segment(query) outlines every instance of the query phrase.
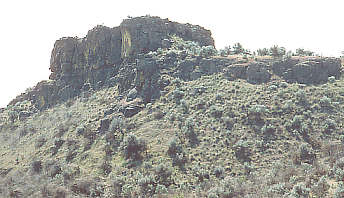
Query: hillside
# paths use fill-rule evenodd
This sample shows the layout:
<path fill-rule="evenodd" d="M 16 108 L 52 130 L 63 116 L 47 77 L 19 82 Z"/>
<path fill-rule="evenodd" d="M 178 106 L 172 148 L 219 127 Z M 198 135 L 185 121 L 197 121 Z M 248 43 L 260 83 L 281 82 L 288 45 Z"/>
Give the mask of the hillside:
<path fill-rule="evenodd" d="M 286 56 L 280 57 L 244 55 L 218 55 L 210 31 L 190 24 L 181 24 L 164 19 L 146 16 L 126 20 L 118 27 L 112 28 L 98 26 L 88 32 L 85 38 L 63 38 L 57 41 L 52 52 L 50 80 L 41 82 L 16 98 L 4 109 L 0 110 L 0 197 L 224 197 L 344 197 L 344 80 L 341 75 L 344 62 L 338 58 Z"/>

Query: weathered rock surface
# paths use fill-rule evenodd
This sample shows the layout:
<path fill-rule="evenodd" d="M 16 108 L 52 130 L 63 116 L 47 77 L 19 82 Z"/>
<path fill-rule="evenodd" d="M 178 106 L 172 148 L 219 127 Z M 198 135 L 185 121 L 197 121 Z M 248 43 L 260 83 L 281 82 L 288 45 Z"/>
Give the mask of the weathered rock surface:
<path fill-rule="evenodd" d="M 13 105 L 18 102 L 28 100 L 38 109 L 48 108 L 60 102 L 66 101 L 76 96 L 105 87 L 117 86 L 121 95 L 126 96 L 127 102 L 132 102 L 138 99 L 143 100 L 138 104 L 129 103 L 120 109 L 127 118 L 142 110 L 142 104 L 153 101 L 165 93 L 164 88 L 170 84 L 170 78 L 179 78 L 185 81 L 195 80 L 202 76 L 222 72 L 227 76 L 229 80 L 244 79 L 251 83 L 267 83 L 273 75 L 279 76 L 288 82 L 311 83 L 319 83 L 326 82 L 329 76 L 339 77 L 341 70 L 341 63 L 339 59 L 333 58 L 290 58 L 272 62 L 241 61 L 235 57 L 229 58 L 211 56 L 205 56 L 193 52 L 207 47 L 202 46 L 214 46 L 214 41 L 209 30 L 190 24 L 181 24 L 164 19 L 146 16 L 124 20 L 119 27 L 111 28 L 103 26 L 97 26 L 88 32 L 85 38 L 79 38 L 67 37 L 57 40 L 52 51 L 50 66 L 51 73 L 50 80 L 40 82 L 31 90 L 22 94 L 12 101 L 9 105 Z M 177 45 L 179 40 L 173 40 L 172 34 L 184 40 L 182 45 Z M 198 49 L 190 50 L 190 44 Z M 187 49 L 178 49 L 182 46 Z M 197 44 L 188 41 L 195 41 Z M 157 48 L 166 48 L 160 50 Z M 23 114 L 23 118 L 27 116 Z"/>
<path fill-rule="evenodd" d="M 260 83 L 265 83 L 269 81 L 272 75 L 273 74 L 269 71 L 268 70 L 269 68 L 267 64 L 259 62 L 254 62 L 250 64 L 249 64 L 246 72 L 247 77 L 247 81 L 250 83 L 255 83 L 253 84 Z"/>
<path fill-rule="evenodd" d="M 22 94 L 9 103 L 14 104 L 20 101 L 27 100 L 33 101 L 38 109 L 42 109 L 47 108 L 61 101 L 65 101 L 78 95 L 83 91 L 87 91 L 91 89 L 97 89 L 103 86 L 113 86 L 118 85 L 121 92 L 136 87 L 139 96 L 148 101 L 159 96 L 159 88 L 161 84 L 158 63 L 154 60 L 142 58 L 135 62 L 135 60 L 139 54 L 154 51 L 159 48 L 166 48 L 170 47 L 171 43 L 168 39 L 170 35 L 176 35 L 186 40 L 196 41 L 202 46 L 210 45 L 214 46 L 214 41 L 211 36 L 211 32 L 199 26 L 188 24 L 182 24 L 157 17 L 144 16 L 124 20 L 119 27 L 111 28 L 99 25 L 89 31 L 85 38 L 67 37 L 62 38 L 56 41 L 51 55 L 50 66 L 51 74 L 48 81 L 43 81 L 37 84 L 32 91 Z"/>
<path fill-rule="evenodd" d="M 242 79 L 246 79 L 249 83 L 257 84 L 261 83 L 265 83 L 269 81 L 272 75 L 272 71 L 271 73 L 269 66 L 265 63 L 261 62 L 250 62 L 252 63 L 233 64 L 226 68 L 224 72 L 226 76 L 227 76 L 229 80 L 233 80 L 238 78 Z"/>
<path fill-rule="evenodd" d="M 207 46 L 209 45 L 214 46 L 214 41 L 209 30 L 207 30 L 202 27 L 196 25 L 186 24 L 182 24 L 157 17 L 138 17 L 130 19 L 126 19 L 122 22 L 120 26 L 122 38 L 122 58 L 128 57 L 139 54 L 157 50 L 159 48 L 169 47 L 168 40 L 168 36 L 174 34 L 185 40 L 196 41 L 202 46 Z"/>
<path fill-rule="evenodd" d="M 272 69 L 276 75 L 278 75 L 285 79 L 288 82 L 295 82 L 307 84 L 315 84 L 327 82 L 328 77 L 333 76 L 338 77 L 341 73 L 341 63 L 340 59 L 336 58 L 320 58 L 316 57 L 316 58 L 305 59 L 301 58 L 297 59 L 289 59 L 276 62 L 272 63 Z"/>

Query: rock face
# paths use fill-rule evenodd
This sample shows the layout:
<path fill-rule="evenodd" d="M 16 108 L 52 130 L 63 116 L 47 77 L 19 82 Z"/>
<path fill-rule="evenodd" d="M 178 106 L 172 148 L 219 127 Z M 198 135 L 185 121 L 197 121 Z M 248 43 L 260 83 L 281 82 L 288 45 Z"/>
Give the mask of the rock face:
<path fill-rule="evenodd" d="M 225 71 L 225 75 L 231 80 L 238 79 L 236 78 L 245 79 L 250 83 L 255 84 L 264 83 L 268 82 L 271 78 L 272 74 L 269 67 L 266 63 L 260 62 L 250 62 L 252 63 L 238 64 L 234 64 L 227 67 Z"/>
<path fill-rule="evenodd" d="M 247 74 L 247 81 L 251 83 L 265 83 L 269 81 L 272 75 L 270 71 L 268 71 L 268 65 L 264 64 L 266 63 L 256 62 L 254 62 L 250 64 L 249 65 L 246 72 Z"/>
<path fill-rule="evenodd" d="M 87 36 L 83 39 L 67 37 L 56 41 L 52 52 L 50 64 L 50 69 L 52 72 L 49 78 L 53 80 L 62 79 L 66 81 L 71 80 L 70 77 L 80 76 L 82 81 L 88 80 L 92 83 L 98 81 L 104 77 L 93 73 L 98 70 L 102 70 L 106 68 L 113 67 L 121 62 L 121 35 L 119 27 L 114 28 L 110 28 L 103 26 L 97 26 L 88 32 Z"/>
<path fill-rule="evenodd" d="M 328 77 L 331 76 L 339 77 L 341 70 L 341 63 L 340 59 L 336 58 L 312 58 L 307 60 L 301 59 L 291 59 L 274 62 L 272 65 L 272 69 L 276 75 L 278 75 L 285 79 L 288 82 L 295 82 L 307 84 L 316 84 L 320 83 L 327 82 Z"/>
<path fill-rule="evenodd" d="M 198 42 L 201 46 L 214 45 L 214 41 L 211 36 L 211 32 L 199 26 L 188 24 L 182 24 L 157 17 L 144 16 L 124 20 L 119 27 L 111 28 L 99 25 L 89 31 L 85 38 L 65 37 L 56 41 L 51 55 L 50 66 L 51 74 L 48 81 L 43 81 L 37 84 L 32 91 L 22 94 L 9 103 L 12 104 L 25 100 L 33 101 L 38 109 L 42 109 L 47 108 L 61 101 L 65 101 L 80 94 L 82 91 L 86 91 L 90 89 L 96 89 L 105 85 L 110 86 L 119 85 L 120 90 L 123 91 L 132 88 L 133 84 L 137 87 L 140 97 L 144 95 L 145 101 L 149 101 L 153 97 L 157 97 L 157 92 L 152 93 L 151 89 L 157 89 L 156 84 L 156 80 L 159 75 L 158 68 L 155 62 L 145 59 L 135 62 L 138 55 L 157 50 L 159 48 L 167 48 L 171 46 L 171 42 L 167 39 L 172 35 L 176 35 L 186 40 L 194 41 Z"/>
<path fill-rule="evenodd" d="M 169 35 L 176 35 L 186 40 L 196 41 L 202 46 L 210 45 L 214 46 L 214 42 L 210 31 L 198 26 L 187 24 L 182 24 L 157 17 L 137 17 L 124 20 L 119 27 L 111 28 L 103 26 L 97 26 L 88 32 L 87 36 L 83 39 L 67 37 L 56 41 L 51 57 L 50 66 L 51 73 L 50 78 L 54 80 L 61 79 L 68 81 L 79 76 L 82 82 L 74 82 L 74 84 L 82 84 L 86 81 L 90 81 L 90 83 L 96 83 L 105 79 L 104 73 L 112 73 L 116 72 L 116 65 L 120 64 L 123 59 L 130 58 L 134 59 L 139 54 L 143 54 L 148 52 L 157 50 L 159 48 L 169 47 L 168 42 Z"/>
<path fill-rule="evenodd" d="M 97 26 L 88 32 L 85 38 L 79 38 L 67 37 L 57 40 L 52 51 L 50 65 L 51 74 L 48 81 L 39 82 L 32 90 L 22 94 L 10 102 L 10 105 L 25 100 L 31 101 L 37 109 L 41 110 L 70 99 L 81 94 L 104 87 L 110 87 L 117 86 L 120 93 L 125 97 L 128 104 L 120 110 L 128 118 L 143 109 L 142 105 L 155 100 L 165 93 L 164 88 L 170 84 L 170 78 L 178 78 L 186 81 L 198 79 L 203 75 L 209 75 L 223 71 L 230 81 L 239 78 L 244 79 L 251 83 L 264 83 L 269 82 L 273 74 L 279 76 L 288 82 L 311 83 L 317 83 L 326 82 L 329 76 L 339 76 L 341 71 L 341 63 L 339 59 L 331 58 L 314 58 L 310 59 L 296 58 L 285 59 L 273 62 L 241 61 L 234 58 L 227 58 L 212 56 L 217 53 L 202 53 L 214 47 L 214 42 L 210 31 L 199 26 L 188 24 L 181 24 L 156 17 L 145 16 L 123 20 L 119 27 L 110 28 L 103 26 Z M 101 130 L 106 129 L 108 123 L 104 120 Z"/>
<path fill-rule="evenodd" d="M 211 36 L 211 32 L 199 26 L 188 24 L 183 24 L 172 22 L 167 19 L 162 19 L 158 17 L 138 17 L 131 19 L 127 19 L 122 22 L 120 26 L 122 38 L 122 51 L 121 55 L 123 59 L 124 58 L 143 53 L 146 53 L 150 51 L 155 51 L 159 48 L 164 48 L 169 47 L 168 36 L 171 35 L 176 35 L 185 40 L 196 41 L 202 46 L 214 46 L 214 41 Z"/>

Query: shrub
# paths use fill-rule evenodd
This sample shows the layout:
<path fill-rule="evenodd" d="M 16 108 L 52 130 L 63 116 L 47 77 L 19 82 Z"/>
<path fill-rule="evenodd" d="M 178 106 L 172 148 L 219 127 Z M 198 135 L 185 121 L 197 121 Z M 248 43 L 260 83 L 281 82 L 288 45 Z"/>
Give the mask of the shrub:
<path fill-rule="evenodd" d="M 186 114 L 189 112 L 189 106 L 187 102 L 183 99 L 180 100 L 180 105 L 183 113 Z"/>
<path fill-rule="evenodd" d="M 76 181 L 71 185 L 71 189 L 74 193 L 94 197 L 100 197 L 103 193 L 103 187 L 97 183 L 94 179 L 81 179 Z"/>
<path fill-rule="evenodd" d="M 265 56 L 269 55 L 269 49 L 266 48 L 262 48 L 257 50 L 257 54 L 260 56 Z"/>
<path fill-rule="evenodd" d="M 223 119 L 225 126 L 225 127 L 227 130 L 231 130 L 233 128 L 234 122 L 233 118 L 228 117 L 224 117 Z"/>
<path fill-rule="evenodd" d="M 54 161 L 48 161 L 47 163 L 46 161 L 44 168 L 45 168 L 45 172 L 49 177 L 54 178 L 54 177 L 62 172 L 61 166 Z"/>
<path fill-rule="evenodd" d="M 147 194 L 151 195 L 155 193 L 155 187 L 156 183 L 155 178 L 151 175 L 146 175 L 148 176 L 144 176 L 138 179 L 138 184 L 140 187 L 140 189 L 143 194 Z"/>
<path fill-rule="evenodd" d="M 51 147 L 51 151 L 52 155 L 55 155 L 58 151 L 65 141 L 59 138 L 57 138 L 56 140 L 55 138 L 54 145 L 55 146 Z"/>
<path fill-rule="evenodd" d="M 120 197 L 122 191 L 122 187 L 126 184 L 125 183 L 126 178 L 123 176 L 113 176 L 115 177 L 111 177 L 112 192 L 113 192 L 115 196 Z"/>
<path fill-rule="evenodd" d="M 212 46 L 202 46 L 200 52 L 200 56 L 206 58 L 207 58 L 211 56 L 213 56 L 217 54 L 217 50 Z"/>
<path fill-rule="evenodd" d="M 248 109 L 248 116 L 249 120 L 255 122 L 259 122 L 263 121 L 263 116 L 270 111 L 268 109 L 265 105 L 254 105 L 252 106 Z"/>
<path fill-rule="evenodd" d="M 236 54 L 242 54 L 246 51 L 241 44 L 242 43 L 237 42 L 239 43 L 235 43 L 233 47 L 233 53 Z"/>
<path fill-rule="evenodd" d="M 214 105 L 210 107 L 210 111 L 209 109 L 211 115 L 216 118 L 221 118 L 223 114 L 223 108 L 219 106 L 215 105 Z"/>
<path fill-rule="evenodd" d="M 332 103 L 331 99 L 326 96 L 323 96 L 319 101 L 320 106 L 324 108 L 328 108 L 331 107 Z"/>
<path fill-rule="evenodd" d="M 109 127 L 109 131 L 112 132 L 118 131 L 122 131 L 125 125 L 125 120 L 124 122 L 123 118 L 119 117 L 114 117 L 111 122 Z"/>
<path fill-rule="evenodd" d="M 214 175 L 218 178 L 222 176 L 224 174 L 225 170 L 222 166 L 218 166 L 216 167 L 215 167 L 214 171 Z"/>
<path fill-rule="evenodd" d="M 299 130 L 299 132 L 303 133 L 307 131 L 308 127 L 308 125 L 307 124 L 303 122 L 304 118 L 304 116 L 302 115 L 295 115 L 292 120 L 287 122 L 285 125 L 287 129 L 291 132 L 295 132 L 295 130 Z"/>
<path fill-rule="evenodd" d="M 171 168 L 166 165 L 167 164 L 160 163 L 160 164 L 156 166 L 154 172 L 155 176 L 155 180 L 156 180 L 158 184 L 161 184 L 165 186 L 168 186 L 172 184 L 171 178 L 172 172 Z"/>
<path fill-rule="evenodd" d="M 29 134 L 30 133 L 34 133 L 36 130 L 32 125 L 24 124 L 24 126 L 23 126 L 18 129 L 19 131 L 19 136 L 22 137 L 23 137 Z"/>
<path fill-rule="evenodd" d="M 85 126 L 82 124 L 80 125 L 76 128 L 76 131 L 77 135 L 83 135 L 85 131 Z"/>
<path fill-rule="evenodd" d="M 159 184 L 157 184 L 155 191 L 155 193 L 160 194 L 164 194 L 168 193 L 168 190 L 165 185 Z"/>
<path fill-rule="evenodd" d="M 268 192 L 269 193 L 271 193 L 281 195 L 285 194 L 287 191 L 285 183 L 277 183 L 279 184 L 275 184 L 269 187 Z"/>
<path fill-rule="evenodd" d="M 42 169 L 42 162 L 40 160 L 36 160 L 32 162 L 31 165 L 31 169 L 33 173 L 40 173 Z"/>
<path fill-rule="evenodd" d="M 173 158 L 174 157 L 179 153 L 183 153 L 183 151 L 182 147 L 178 141 L 177 138 L 173 138 L 169 143 L 169 145 L 167 153 L 169 156 Z"/>
<path fill-rule="evenodd" d="M 177 89 L 173 91 L 173 97 L 175 100 L 177 104 L 179 104 L 181 99 L 184 97 L 184 92 L 182 90 L 178 89 Z"/>
<path fill-rule="evenodd" d="M 45 137 L 43 136 L 39 136 L 36 141 L 35 146 L 35 148 L 39 148 L 43 146 L 46 142 L 47 141 Z"/>
<path fill-rule="evenodd" d="M 123 156 L 127 159 L 137 160 L 141 159 L 141 153 L 145 151 L 146 151 L 147 147 L 145 140 L 138 138 L 134 135 L 132 134 L 130 134 L 126 136 L 120 146 L 120 150 L 122 151 Z"/>
<path fill-rule="evenodd" d="M 299 48 L 297 49 L 296 50 L 295 55 L 298 56 L 314 56 L 315 53 L 311 51 L 303 49 L 304 48 Z"/>
<path fill-rule="evenodd" d="M 270 136 L 274 134 L 275 130 L 276 130 L 274 125 L 270 124 L 266 125 L 266 123 L 261 129 L 261 133 L 267 136 Z"/>
<path fill-rule="evenodd" d="M 111 173 L 112 171 L 112 167 L 110 163 L 106 161 L 103 161 L 103 162 L 100 167 L 100 168 L 105 176 L 106 175 L 107 175 Z"/>
<path fill-rule="evenodd" d="M 324 133 L 329 133 L 333 132 L 336 128 L 337 124 L 336 123 L 333 119 L 326 119 L 324 125 L 323 129 Z"/>
<path fill-rule="evenodd" d="M 251 155 L 250 151 L 249 142 L 242 140 L 238 140 L 240 141 L 236 142 L 234 146 L 233 147 L 233 148 L 235 152 L 235 154 L 238 159 L 238 160 L 246 162 L 246 161 L 250 161 L 250 153 Z"/>
<path fill-rule="evenodd" d="M 172 165 L 177 166 L 181 167 L 179 168 L 184 168 L 184 166 L 187 161 L 186 155 L 183 153 L 177 153 L 172 159 Z"/>
<path fill-rule="evenodd" d="M 316 157 L 316 155 L 314 151 L 311 147 L 309 147 L 307 143 L 302 143 L 299 147 L 297 152 L 295 156 L 294 157 L 294 163 L 297 164 L 301 164 L 301 162 L 305 163 L 312 164 Z"/>
<path fill-rule="evenodd" d="M 296 93 L 296 97 L 297 99 L 300 103 L 304 103 L 307 102 L 307 96 L 305 92 L 306 91 L 300 90 L 299 89 Z"/>
<path fill-rule="evenodd" d="M 55 134 L 55 137 L 59 137 L 57 138 L 61 137 L 68 131 L 69 127 L 68 125 L 64 124 L 59 124 L 57 128 L 57 130 Z"/>
<path fill-rule="evenodd" d="M 197 143 L 198 139 L 197 140 L 197 135 L 195 131 L 194 124 L 194 120 L 192 118 L 188 118 L 185 122 L 185 124 L 183 128 L 183 131 L 185 135 L 189 140 L 190 144 L 193 145 Z"/>
<path fill-rule="evenodd" d="M 286 49 L 284 47 L 280 47 L 277 45 L 272 46 L 269 50 L 269 54 L 274 57 L 281 57 L 286 54 Z"/>
<path fill-rule="evenodd" d="M 296 184 L 293 188 L 291 194 L 297 198 L 309 197 L 310 189 L 306 187 L 304 183 L 298 183 L 300 184 Z"/>
<path fill-rule="evenodd" d="M 343 182 L 339 182 L 339 183 L 335 191 L 334 198 L 340 198 L 344 197 L 344 184 Z"/>
<path fill-rule="evenodd" d="M 201 167 L 198 165 L 196 165 L 194 169 L 195 175 L 196 176 L 198 177 L 198 181 L 201 182 L 205 181 L 203 180 L 206 179 L 210 179 L 210 176 L 207 169 L 203 167 Z"/>
<path fill-rule="evenodd" d="M 224 49 L 220 49 L 218 53 L 220 54 L 218 55 L 225 57 L 231 54 L 231 48 L 228 44 L 228 46 L 224 47 Z"/>
<path fill-rule="evenodd" d="M 326 176 L 323 175 L 319 180 L 311 189 L 312 194 L 318 197 L 324 197 L 328 194 L 328 190 L 330 186 L 327 182 L 326 180 Z"/>

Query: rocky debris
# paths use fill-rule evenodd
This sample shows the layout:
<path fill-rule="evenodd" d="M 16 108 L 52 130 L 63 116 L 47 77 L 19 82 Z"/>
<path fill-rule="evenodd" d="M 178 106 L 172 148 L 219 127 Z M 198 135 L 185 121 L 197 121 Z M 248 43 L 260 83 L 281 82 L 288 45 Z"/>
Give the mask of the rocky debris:
<path fill-rule="evenodd" d="M 137 97 L 138 93 L 136 89 L 134 88 L 132 89 L 131 89 L 127 95 L 127 102 L 129 102 L 133 100 Z"/>
<path fill-rule="evenodd" d="M 121 111 L 125 117 L 131 117 L 140 112 L 142 108 L 143 109 L 145 105 L 141 99 L 138 98 L 134 100 L 129 102 L 124 102 L 122 101 L 120 109 L 120 113 Z"/>

